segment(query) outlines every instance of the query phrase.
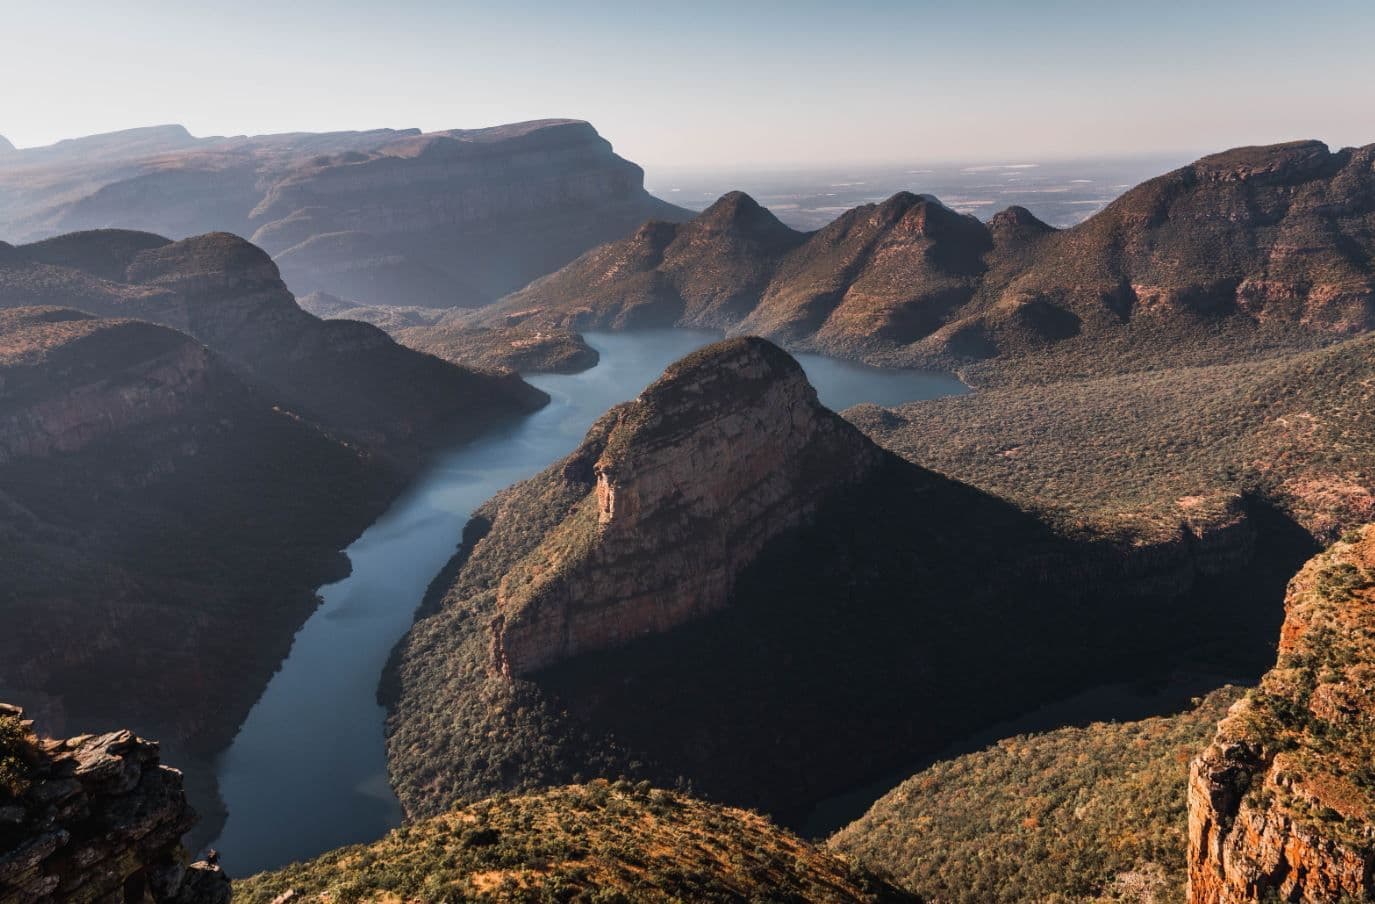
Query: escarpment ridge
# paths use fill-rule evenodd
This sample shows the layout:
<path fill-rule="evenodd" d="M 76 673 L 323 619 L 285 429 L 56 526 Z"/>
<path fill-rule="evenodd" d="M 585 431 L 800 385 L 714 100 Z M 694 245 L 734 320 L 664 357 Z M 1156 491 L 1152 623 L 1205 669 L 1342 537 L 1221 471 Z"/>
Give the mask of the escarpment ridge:
<path fill-rule="evenodd" d="M 904 193 L 850 211 L 813 234 L 794 233 L 745 196 L 732 193 L 688 223 L 647 222 L 635 235 L 592 251 L 471 318 L 481 324 L 535 323 L 585 329 L 677 324 L 764 335 L 795 348 L 902 366 L 958 367 L 974 382 L 1036 381 L 1191 364 L 1226 363 L 1281 347 L 1308 346 L 1375 327 L 1375 145 L 1332 151 L 1318 141 L 1304 141 L 1218 153 L 1135 187 L 1079 226 L 1054 230 L 1021 208 L 1010 208 L 985 223 L 950 210 L 931 197 Z"/>
<path fill-rule="evenodd" d="M 271 254 L 296 292 L 328 292 L 363 304 L 414 305 L 441 308 L 482 304 L 520 287 L 600 243 L 622 237 L 647 218 L 684 219 L 687 213 L 646 193 L 641 168 L 619 157 L 589 123 L 555 118 L 479 129 L 422 133 L 417 129 L 195 138 L 179 125 L 136 129 L 3 153 L 0 163 L 0 235 L 26 242 L 62 233 L 118 226 L 180 238 L 220 231 L 246 236 Z"/>
<path fill-rule="evenodd" d="M 1169 669 L 1212 646 L 1259 657 L 1269 636 L 1254 642 L 1232 630 L 1238 610 L 1255 608 L 1249 594 L 1223 593 L 1254 553 L 1255 530 L 1240 514 L 1240 500 L 1202 508 L 1168 541 L 1116 544 L 1055 529 L 1032 512 L 887 453 L 819 404 L 791 357 L 765 340 L 740 338 L 711 345 L 671 367 L 637 399 L 609 412 L 569 457 L 497 496 L 474 515 L 460 553 L 436 585 L 384 678 L 391 780 L 409 814 L 425 815 L 499 791 L 553 786 L 594 776 L 633 776 L 660 783 L 687 781 L 714 798 L 765 809 L 789 823 L 817 801 L 892 771 L 974 729 L 1127 671 Z"/>

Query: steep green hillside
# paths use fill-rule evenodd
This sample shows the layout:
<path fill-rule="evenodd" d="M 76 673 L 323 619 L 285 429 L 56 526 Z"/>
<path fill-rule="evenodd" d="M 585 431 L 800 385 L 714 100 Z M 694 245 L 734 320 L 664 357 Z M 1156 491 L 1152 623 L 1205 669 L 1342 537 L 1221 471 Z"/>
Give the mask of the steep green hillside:
<path fill-rule="evenodd" d="M 908 779 L 873 805 L 867 814 L 829 839 L 828 846 L 893 875 L 899 883 L 932 901 L 998 904 L 1017 902 L 1182 901 L 1185 883 L 1186 783 L 1189 761 L 1206 745 L 1218 722 L 1242 692 L 1233 687 L 1212 692 L 1188 713 L 1125 723 L 1108 723 L 1008 738 L 981 752 L 938 763 Z"/>
<path fill-rule="evenodd" d="M 610 904 L 637 902 L 756 902 L 760 904 L 885 904 L 917 900 L 842 857 L 818 849 L 756 814 L 704 803 L 680 794 L 622 782 L 602 782 L 554 789 L 538 795 L 497 797 L 403 827 L 376 843 L 340 849 L 309 862 L 235 882 L 235 904 L 270 904 L 289 892 L 298 904 L 353 904 L 357 902 L 432 904 L 451 901 Z"/>

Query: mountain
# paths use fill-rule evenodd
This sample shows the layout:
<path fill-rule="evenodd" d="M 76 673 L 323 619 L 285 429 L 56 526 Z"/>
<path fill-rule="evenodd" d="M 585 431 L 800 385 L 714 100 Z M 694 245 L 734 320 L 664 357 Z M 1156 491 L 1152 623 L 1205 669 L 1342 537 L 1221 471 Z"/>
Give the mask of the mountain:
<path fill-rule="evenodd" d="M 816 904 L 877 904 L 918 901 L 847 859 L 821 850 L 752 813 L 702 802 L 678 793 L 622 782 L 598 782 L 531 795 L 494 798 L 407 826 L 372 844 L 340 849 L 311 861 L 235 882 L 235 904 L 269 904 L 287 900 L 304 904 L 350 900 L 399 900 L 427 904 L 458 900 L 478 902 L 521 900 L 636 902 L 710 902 L 771 901 Z"/>
<path fill-rule="evenodd" d="M 180 332 L 145 322 L 103 318 L 51 307 L 0 310 L 0 574 L 0 655 L 6 663 L 0 692 L 29 706 L 50 725 L 106 730 L 124 724 L 158 732 L 197 757 L 226 744 L 290 646 L 291 636 L 317 604 L 315 588 L 348 572 L 340 552 L 381 510 L 399 487 L 398 474 L 248 388 L 225 360 Z"/>
<path fill-rule="evenodd" d="M 895 882 L 932 900 L 977 904 L 1052 901 L 1074 904 L 1107 901 L 1180 901 L 1186 885 L 1187 815 L 1186 786 L 1189 761 L 1207 745 L 1219 721 L 1244 691 L 1228 686 L 1211 693 L 1181 713 L 1125 722 L 1101 722 L 1037 734 L 1009 736 L 983 750 L 934 764 L 889 791 L 860 818 L 828 839 L 827 846 L 895 878 Z"/>
<path fill-rule="evenodd" d="M 7 249 L 0 256 L 0 306 L 58 304 L 102 315 L 144 319 L 181 330 L 215 350 L 246 381 L 288 409 L 353 440 L 398 457 L 408 457 L 444 436 L 474 434 L 491 421 L 538 408 L 547 399 L 515 377 L 476 373 L 398 345 L 378 328 L 352 321 L 322 321 L 299 308 L 271 259 L 260 249 L 234 235 L 215 233 L 174 242 L 156 235 L 119 230 L 102 230 L 68 235 Z"/>
<path fill-rule="evenodd" d="M 0 154 L 7 154 L 15 152 L 16 150 L 15 146 L 6 138 L 2 135 L 0 135 Z"/>
<path fill-rule="evenodd" d="M 627 234 L 647 218 L 685 219 L 687 213 L 644 192 L 641 168 L 617 156 L 590 124 L 572 120 L 542 120 L 481 129 L 421 133 L 415 129 L 195 139 L 182 126 L 162 126 L 100 135 L 4 154 L 0 167 L 0 236 L 27 241 L 69 232 L 116 226 L 183 238 L 209 232 L 229 232 L 248 237 L 271 254 L 294 289 L 302 295 L 320 290 L 364 304 L 417 305 L 442 308 L 483 304 L 567 263 L 585 250 Z"/>
<path fill-rule="evenodd" d="M 1144 183 L 1076 227 L 1055 231 L 1021 208 L 1009 208 L 986 223 L 955 213 L 933 198 L 906 193 L 852 210 L 813 234 L 792 233 L 747 198 L 730 194 L 687 224 L 647 223 L 633 236 L 593 251 L 472 317 L 476 324 L 534 323 L 586 329 L 678 324 L 764 335 L 796 348 L 902 366 L 956 368 L 981 383 L 1041 381 L 1182 364 L 1221 363 L 1283 347 L 1309 346 L 1375 326 L 1375 145 L 1333 152 L 1311 141 L 1227 151 Z"/>
<path fill-rule="evenodd" d="M 155 904 L 229 904 L 231 888 L 221 868 L 208 861 L 191 862 L 180 838 L 197 819 L 183 792 L 181 771 L 161 764 L 158 745 L 124 730 L 63 740 L 35 736 L 21 708 L 0 702 L 0 902 L 7 904 L 61 904 L 97 901 L 137 901 Z"/>
<path fill-rule="evenodd" d="M 1264 606 L 1279 603 L 1285 566 L 1294 551 L 1256 545 L 1258 532 L 1226 506 L 1201 510 L 1170 536 L 1140 543 L 1062 530 L 1022 507 L 900 458 L 869 441 L 849 423 L 820 405 L 795 360 L 763 339 L 733 339 L 708 347 L 672 366 L 634 401 L 608 412 L 571 456 L 497 496 L 474 515 L 458 554 L 431 589 L 384 677 L 390 777 L 408 814 L 421 817 L 504 790 L 525 790 L 620 774 L 669 786 L 681 780 L 712 799 L 764 809 L 788 825 L 799 825 L 815 803 L 902 768 L 970 732 L 1119 675 L 1139 679 L 1209 655 L 1262 668 L 1273 636 Z"/>
<path fill-rule="evenodd" d="M 1371 775 L 1373 697 L 1368 676 L 1373 662 L 1371 602 L 1375 602 L 1375 526 L 1353 531 L 1306 565 L 1289 586 L 1276 666 L 1222 721 L 1210 746 L 1192 763 L 1189 782 L 1189 904 L 1237 904 L 1279 899 L 1308 902 L 1367 899 L 1375 890 L 1375 848 L 1370 839 L 1375 806 Z"/>

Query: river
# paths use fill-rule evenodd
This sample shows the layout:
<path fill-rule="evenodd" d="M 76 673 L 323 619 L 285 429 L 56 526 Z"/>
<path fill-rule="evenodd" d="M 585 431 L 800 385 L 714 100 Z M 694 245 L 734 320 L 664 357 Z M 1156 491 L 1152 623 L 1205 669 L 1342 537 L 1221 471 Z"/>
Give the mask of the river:
<path fill-rule="evenodd" d="M 215 844 L 230 875 L 242 876 L 312 856 L 342 845 L 375 839 L 400 822 L 400 807 L 387 782 L 383 736 L 384 711 L 376 702 L 376 685 L 390 650 L 408 628 L 428 584 L 451 557 L 471 512 L 501 489 L 534 474 L 574 449 L 597 417 L 616 404 L 633 397 L 675 360 L 720 336 L 686 329 L 586 334 L 601 356 L 598 366 L 577 375 L 536 375 L 527 379 L 550 395 L 552 402 L 538 412 L 438 456 L 424 474 L 346 550 L 353 567 L 348 578 L 320 588 L 322 604 L 296 635 L 291 651 L 227 751 L 217 761 L 217 778 L 229 816 Z M 964 391 L 963 385 L 949 375 L 878 369 L 813 355 L 798 355 L 822 402 L 837 411 L 866 400 L 889 405 Z"/>

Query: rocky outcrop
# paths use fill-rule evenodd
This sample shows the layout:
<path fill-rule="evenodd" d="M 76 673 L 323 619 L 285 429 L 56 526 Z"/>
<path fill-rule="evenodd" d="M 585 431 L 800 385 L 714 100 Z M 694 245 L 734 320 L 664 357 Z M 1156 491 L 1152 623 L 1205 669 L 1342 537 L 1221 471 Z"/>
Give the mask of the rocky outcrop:
<path fill-rule="evenodd" d="M 229 880 L 214 862 L 191 862 L 180 840 L 197 819 L 183 792 L 181 772 L 160 763 L 158 745 L 126 730 L 61 740 L 32 738 L 21 739 L 22 777 L 8 788 L 0 787 L 0 904 L 78 904 L 116 902 L 150 902 L 154 904 L 227 904 L 231 897 Z M 0 703 L 0 720 L 28 729 L 21 709 Z"/>
<path fill-rule="evenodd" d="M 117 225 L 180 238 L 220 230 L 250 237 L 272 254 L 297 293 L 330 292 L 360 304 L 422 305 L 441 308 L 479 304 L 501 296 L 568 262 L 588 248 L 624 236 L 649 217 L 685 219 L 686 213 L 645 193 L 641 168 L 617 156 L 590 124 L 572 120 L 542 120 L 484 129 L 421 133 L 416 129 L 198 139 L 179 126 L 132 130 L 4 154 L 0 191 L 8 203 L 0 211 L 0 234 L 26 239 Z"/>
<path fill-rule="evenodd" d="M 1370 237 L 1375 219 L 1375 145 L 1332 152 L 1317 141 L 1227 151 L 1144 183 L 1073 229 L 1054 230 L 1021 208 L 1008 208 L 984 224 L 943 207 L 933 198 L 906 193 L 852 210 L 817 232 L 804 236 L 767 223 L 737 192 L 682 226 L 649 223 L 633 236 L 593 251 L 477 315 L 486 323 L 530 322 L 586 329 L 674 323 L 763 335 L 797 348 L 905 366 L 961 367 L 983 383 L 1039 381 L 1155 368 L 1167 363 L 1216 363 L 1282 345 L 1310 344 L 1375 327 L 1375 252 Z M 735 220 L 755 224 L 749 228 L 722 228 Z"/>
<path fill-rule="evenodd" d="M 1192 904 L 1244 904 L 1272 900 L 1319 902 L 1366 899 L 1375 889 L 1375 804 L 1369 754 L 1375 742 L 1375 698 L 1370 667 L 1375 658 L 1375 526 L 1351 533 L 1309 562 L 1290 584 L 1276 667 L 1223 720 L 1210 747 L 1192 763 L 1189 780 L 1189 899 Z"/>
<path fill-rule="evenodd" d="M 727 604 L 737 576 L 773 537 L 808 520 L 822 499 L 866 478 L 880 462 L 880 452 L 856 430 L 820 405 L 799 364 L 775 347 L 760 339 L 737 339 L 714 345 L 673 365 L 636 399 L 606 416 L 566 468 L 587 468 L 595 488 L 499 586 L 492 640 L 493 667 L 507 675 L 522 676 L 574 655 L 616 646 L 703 617 Z"/>

